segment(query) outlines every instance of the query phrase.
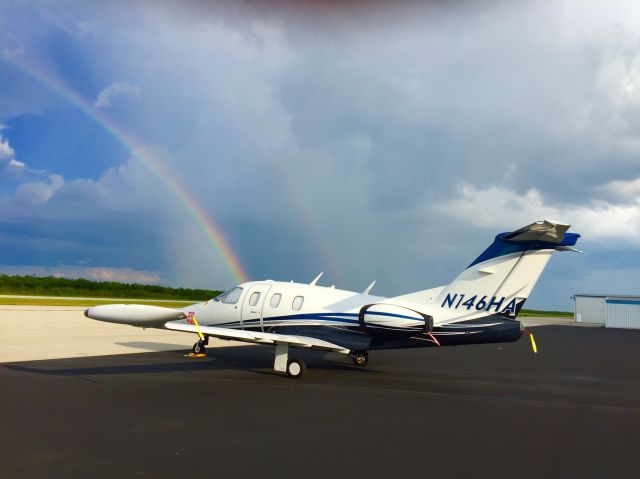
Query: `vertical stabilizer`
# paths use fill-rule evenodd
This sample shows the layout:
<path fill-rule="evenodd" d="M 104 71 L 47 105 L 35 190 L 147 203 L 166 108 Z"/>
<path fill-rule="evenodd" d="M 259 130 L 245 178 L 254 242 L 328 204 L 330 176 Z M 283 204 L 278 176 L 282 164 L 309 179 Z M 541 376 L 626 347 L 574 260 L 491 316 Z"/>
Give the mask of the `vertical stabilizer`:
<path fill-rule="evenodd" d="M 493 243 L 461 273 L 453 282 L 439 290 L 428 290 L 399 297 L 398 299 L 415 302 L 431 302 L 433 308 L 439 308 L 438 312 L 432 312 L 437 322 L 458 321 L 494 314 L 515 318 L 534 287 L 554 251 L 570 249 L 575 244 L 580 235 L 567 232 L 569 225 L 546 220 L 531 224 L 516 231 L 497 235 Z M 432 295 L 428 299 L 426 293 Z"/>

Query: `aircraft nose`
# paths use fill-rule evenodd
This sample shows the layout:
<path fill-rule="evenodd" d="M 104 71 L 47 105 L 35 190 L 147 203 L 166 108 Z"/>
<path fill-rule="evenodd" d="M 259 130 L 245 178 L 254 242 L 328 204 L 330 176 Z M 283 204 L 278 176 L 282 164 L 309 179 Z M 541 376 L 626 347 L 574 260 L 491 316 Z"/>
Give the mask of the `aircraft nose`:
<path fill-rule="evenodd" d="M 89 317 L 89 312 L 90 308 L 86 308 L 88 309 L 85 309 L 84 314 L 85 317 L 89 318 L 90 316 Z"/>

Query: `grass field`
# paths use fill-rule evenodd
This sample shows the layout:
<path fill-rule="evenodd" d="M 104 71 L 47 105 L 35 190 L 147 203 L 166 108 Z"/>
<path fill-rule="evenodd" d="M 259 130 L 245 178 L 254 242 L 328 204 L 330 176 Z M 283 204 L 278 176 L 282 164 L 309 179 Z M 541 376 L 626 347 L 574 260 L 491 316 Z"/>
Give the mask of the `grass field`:
<path fill-rule="evenodd" d="M 529 310 L 524 309 L 520 312 L 519 316 L 524 317 L 544 317 L 573 318 L 574 314 L 573 312 L 557 311 L 551 311 Z"/>
<path fill-rule="evenodd" d="M 185 301 L 169 300 L 165 301 L 137 299 L 115 299 L 107 298 L 103 299 L 95 298 L 68 298 L 46 297 L 24 297 L 16 296 L 14 297 L 0 297 L 0 305 L 22 305 L 45 306 L 77 306 L 88 307 L 103 304 L 118 304 L 122 303 L 133 304 L 144 304 L 167 307 L 184 307 L 197 301 Z M 523 309 L 518 316 L 523 317 L 548 317 L 569 318 L 573 318 L 573 312 L 531 310 Z"/>
<path fill-rule="evenodd" d="M 0 274 L 0 295 L 7 296 L 56 297 L 63 299 L 74 298 L 104 298 L 108 300 L 114 298 L 135 298 L 139 301 L 147 301 L 152 299 L 176 302 L 180 302 L 187 298 L 193 303 L 215 297 L 223 291 L 186 288 L 176 288 L 158 285 L 132 284 L 107 281 L 94 281 L 81 278 L 40 277 L 32 275 L 12 275 Z"/>

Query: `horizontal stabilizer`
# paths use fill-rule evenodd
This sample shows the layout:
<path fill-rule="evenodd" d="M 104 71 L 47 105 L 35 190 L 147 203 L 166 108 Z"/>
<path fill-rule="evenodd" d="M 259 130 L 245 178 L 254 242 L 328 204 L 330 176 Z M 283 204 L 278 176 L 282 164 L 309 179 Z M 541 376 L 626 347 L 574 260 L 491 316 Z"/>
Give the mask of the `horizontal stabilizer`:
<path fill-rule="evenodd" d="M 575 236 L 576 241 L 579 235 L 565 235 L 570 226 L 562 223 L 544 220 L 529 225 L 511 233 L 506 233 L 502 235 L 502 240 L 511 243 L 550 243 L 565 246 L 572 246 L 575 242 L 571 244 L 565 244 L 565 240 L 573 240 Z"/>
<path fill-rule="evenodd" d="M 584 251 L 568 246 L 561 245 L 561 246 L 556 247 L 556 250 L 559 251 L 567 251 L 579 253 L 584 253 Z"/>
<path fill-rule="evenodd" d="M 512 232 L 498 234 L 492 244 L 477 258 L 473 261 L 469 267 L 473 267 L 477 264 L 502 256 L 515 253 L 521 253 L 528 251 L 547 249 L 553 250 L 554 249 L 560 250 L 574 246 L 580 237 L 578 233 L 567 233 L 569 225 L 563 223 L 544 220 L 529 225 Z M 480 271 L 482 274 L 486 269 Z"/>

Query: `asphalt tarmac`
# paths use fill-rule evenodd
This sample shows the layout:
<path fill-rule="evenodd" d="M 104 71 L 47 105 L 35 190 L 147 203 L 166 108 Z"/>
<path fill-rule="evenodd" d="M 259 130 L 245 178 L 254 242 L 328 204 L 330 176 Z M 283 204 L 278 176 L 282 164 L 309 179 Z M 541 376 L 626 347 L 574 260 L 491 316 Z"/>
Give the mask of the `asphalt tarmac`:
<path fill-rule="evenodd" d="M 202 360 L 187 360 L 180 351 L 49 360 L 0 364 L 0 477 L 32 477 L 315 477 L 582 478 L 639 478 L 640 470 L 640 331 L 562 326 L 534 327 L 540 354 L 534 355 L 526 337 L 515 343 L 427 349 L 372 352 L 367 369 L 358 369 L 342 356 L 293 350 L 307 361 L 308 369 L 304 379 L 294 380 L 272 373 L 273 347 L 262 346 L 228 347 L 209 351 L 210 357 Z"/>

